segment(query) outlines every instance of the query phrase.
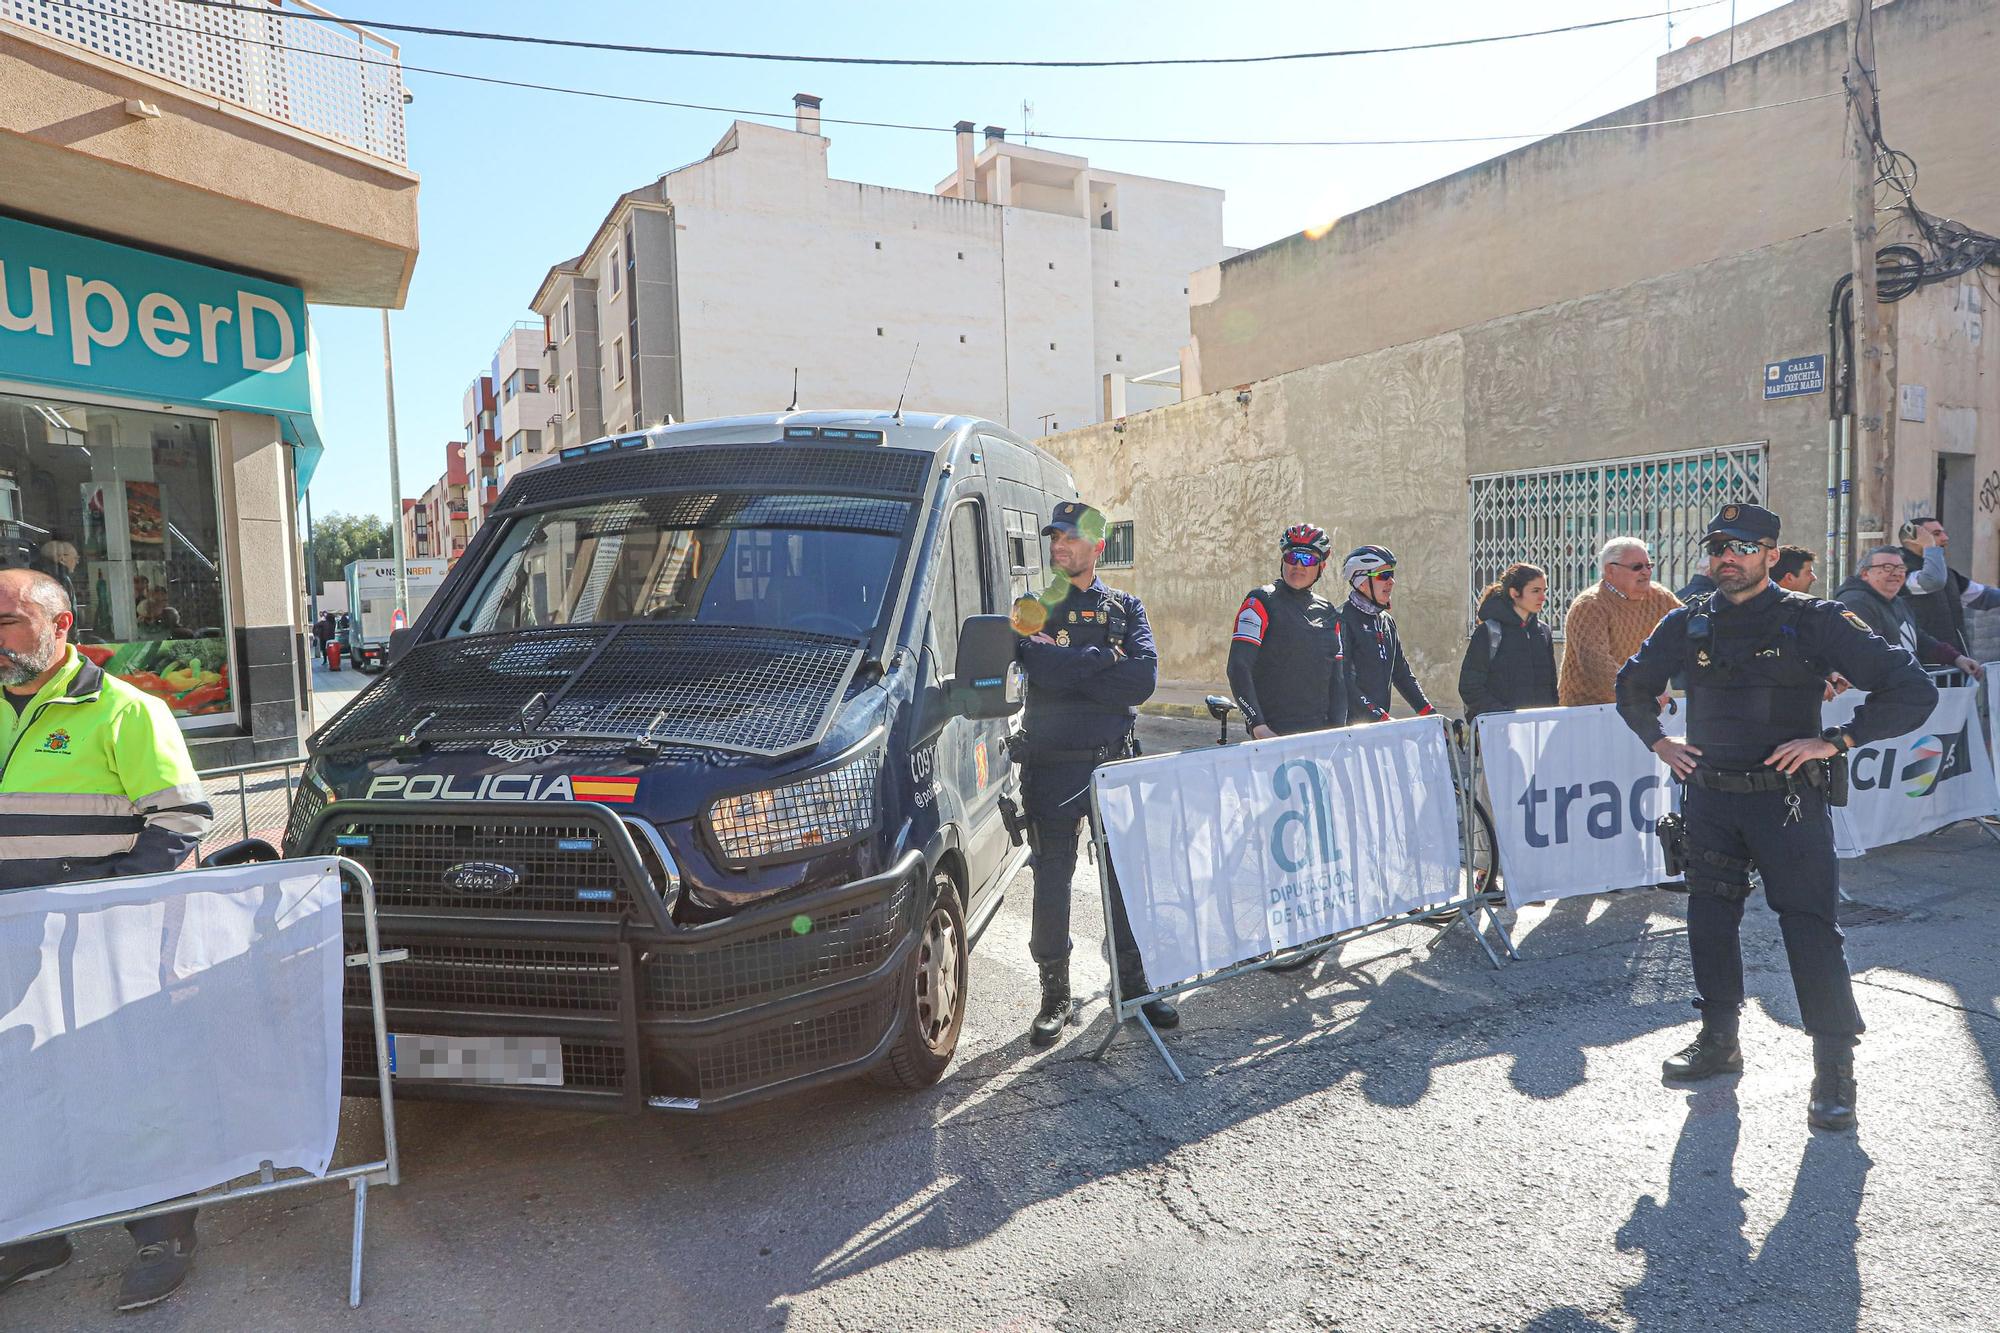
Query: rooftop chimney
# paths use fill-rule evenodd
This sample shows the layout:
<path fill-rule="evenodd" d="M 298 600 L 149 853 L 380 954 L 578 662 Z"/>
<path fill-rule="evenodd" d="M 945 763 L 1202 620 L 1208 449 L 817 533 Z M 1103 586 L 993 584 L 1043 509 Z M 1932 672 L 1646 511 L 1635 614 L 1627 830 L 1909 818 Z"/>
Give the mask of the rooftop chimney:
<path fill-rule="evenodd" d="M 821 132 L 820 108 L 822 103 L 821 98 L 812 94 L 798 93 L 793 98 L 795 109 L 795 128 L 798 133 L 818 136 Z"/>
<path fill-rule="evenodd" d="M 1005 137 L 1005 131 L 1003 127 L 989 125 L 984 128 L 985 138 L 989 143 L 1003 141 Z"/>
<path fill-rule="evenodd" d="M 974 133 L 975 127 L 972 121 L 964 120 L 956 123 L 957 197 L 968 200 L 977 199 Z"/>

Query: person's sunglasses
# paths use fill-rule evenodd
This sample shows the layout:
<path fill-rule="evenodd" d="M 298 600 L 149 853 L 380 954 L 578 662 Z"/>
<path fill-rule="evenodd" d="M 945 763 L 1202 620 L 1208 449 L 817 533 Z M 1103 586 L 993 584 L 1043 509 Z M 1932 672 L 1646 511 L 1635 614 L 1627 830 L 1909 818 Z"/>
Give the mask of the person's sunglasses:
<path fill-rule="evenodd" d="M 1612 562 L 1615 566 L 1638 572 L 1648 572 L 1656 568 L 1653 562 L 1647 561 L 1634 563 Z"/>
<path fill-rule="evenodd" d="M 1713 538 L 1704 542 L 1704 550 L 1712 557 L 1722 555 L 1726 553 L 1744 557 L 1755 555 L 1761 550 L 1766 549 L 1764 543 L 1752 540 Z"/>
<path fill-rule="evenodd" d="M 1891 572 L 1898 575 L 1906 576 L 1908 572 L 1907 566 L 1899 561 L 1893 564 L 1884 562 L 1871 564 L 1864 567 L 1864 572 Z"/>
<path fill-rule="evenodd" d="M 1323 562 L 1324 557 L 1315 552 L 1305 549 L 1291 549 L 1283 552 L 1283 558 L 1286 563 L 1307 568 L 1316 567 Z"/>
<path fill-rule="evenodd" d="M 1376 581 L 1394 581 L 1396 577 L 1395 569 L 1394 567 L 1368 572 L 1367 577 Z"/>

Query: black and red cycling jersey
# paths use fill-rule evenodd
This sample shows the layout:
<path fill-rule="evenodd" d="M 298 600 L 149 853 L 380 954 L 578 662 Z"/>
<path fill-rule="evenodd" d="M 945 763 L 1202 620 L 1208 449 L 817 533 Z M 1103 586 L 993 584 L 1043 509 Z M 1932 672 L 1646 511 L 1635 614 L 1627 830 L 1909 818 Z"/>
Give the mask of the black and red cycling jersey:
<path fill-rule="evenodd" d="M 1251 590 L 1238 611 L 1228 661 L 1229 684 L 1249 728 L 1264 724 L 1279 734 L 1292 734 L 1344 725 L 1347 720 L 1347 662 L 1338 606 L 1309 589 L 1300 590 L 1278 581 Z"/>
<path fill-rule="evenodd" d="M 1426 715 L 1434 712 L 1404 654 L 1392 615 L 1356 591 L 1340 610 L 1348 656 L 1349 697 L 1347 714 L 1355 722 L 1388 720 L 1391 686 L 1402 695 L 1416 715 Z"/>

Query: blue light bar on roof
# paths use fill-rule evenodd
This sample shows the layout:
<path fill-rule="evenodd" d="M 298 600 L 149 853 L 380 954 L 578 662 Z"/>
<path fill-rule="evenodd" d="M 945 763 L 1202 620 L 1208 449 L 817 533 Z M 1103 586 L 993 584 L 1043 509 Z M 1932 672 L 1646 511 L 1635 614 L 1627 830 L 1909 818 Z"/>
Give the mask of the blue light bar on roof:
<path fill-rule="evenodd" d="M 821 439 L 833 441 L 880 444 L 885 442 L 885 432 L 877 430 L 830 427 L 788 426 L 783 433 L 786 440 L 802 440 Z"/>

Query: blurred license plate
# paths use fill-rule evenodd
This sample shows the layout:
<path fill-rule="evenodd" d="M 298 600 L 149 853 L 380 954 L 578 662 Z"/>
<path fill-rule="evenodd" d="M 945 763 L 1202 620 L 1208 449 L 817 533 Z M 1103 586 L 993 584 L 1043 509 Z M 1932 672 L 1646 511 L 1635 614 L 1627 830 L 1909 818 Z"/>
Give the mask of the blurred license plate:
<path fill-rule="evenodd" d="M 392 1034 L 388 1037 L 390 1073 L 400 1081 L 445 1081 L 498 1085 L 564 1086 L 564 1074 L 560 1039 L 514 1036 L 452 1036 Z"/>

